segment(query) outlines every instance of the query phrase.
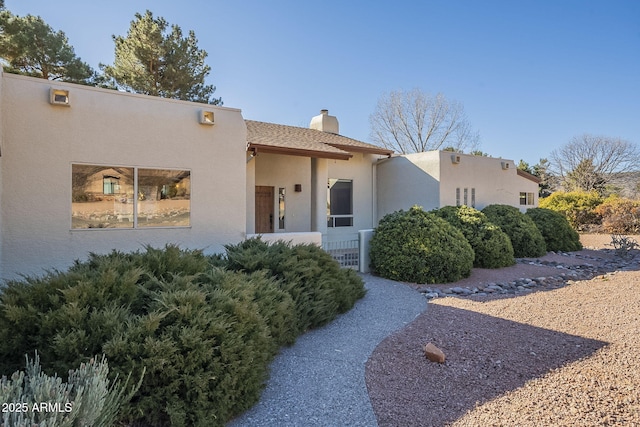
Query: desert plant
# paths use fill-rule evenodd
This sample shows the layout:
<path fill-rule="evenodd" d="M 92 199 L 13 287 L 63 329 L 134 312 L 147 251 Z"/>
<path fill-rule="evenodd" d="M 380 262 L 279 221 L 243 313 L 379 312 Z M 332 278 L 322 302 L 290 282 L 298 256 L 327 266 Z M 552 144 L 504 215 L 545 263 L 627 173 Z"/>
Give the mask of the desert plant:
<path fill-rule="evenodd" d="M 623 198 L 614 196 L 610 196 L 601 204 L 594 209 L 594 212 L 601 217 L 601 230 L 606 233 L 625 234 L 625 233 L 636 234 L 640 232 L 640 201 Z"/>
<path fill-rule="evenodd" d="M 489 222 L 485 215 L 478 210 L 471 207 L 463 206 L 446 206 L 431 212 L 442 218 L 461 231 L 473 249 L 475 254 L 474 263 L 474 267 L 485 268 L 499 268 L 515 264 L 513 247 L 509 238 L 499 227 Z"/>
<path fill-rule="evenodd" d="M 531 218 L 520 212 L 517 208 L 507 205 L 499 205 L 495 204 L 485 207 L 482 211 L 492 223 L 500 227 L 509 237 L 513 246 L 515 258 L 543 256 L 546 252 L 546 247 L 544 238 Z"/>
<path fill-rule="evenodd" d="M 539 207 L 553 210 L 564 215 L 575 230 L 579 231 L 583 231 L 600 223 L 601 218 L 594 210 L 604 201 L 597 191 L 590 192 L 580 191 L 565 192 L 559 191 L 539 200 Z"/>
<path fill-rule="evenodd" d="M 532 219 L 544 238 L 547 251 L 576 251 L 582 249 L 582 245 L 578 234 L 571 226 L 564 215 L 552 210 L 543 208 L 532 208 L 527 210 L 525 215 Z"/>
<path fill-rule="evenodd" d="M 386 215 L 380 222 L 370 243 L 371 264 L 374 271 L 381 276 L 389 279 L 421 283 L 437 283 L 452 282 L 470 275 L 473 264 L 474 255 L 473 250 L 461 232 L 444 220 L 431 213 L 426 212 L 420 207 L 415 206 L 407 211 L 402 210 Z"/>
<path fill-rule="evenodd" d="M 629 258 L 631 255 L 631 251 L 638 249 L 640 246 L 636 240 L 631 237 L 620 234 L 612 234 L 611 237 L 611 246 L 613 246 L 616 254 L 623 258 Z"/>
<path fill-rule="evenodd" d="M 26 372 L 17 371 L 11 375 L 10 379 L 4 376 L 0 379 L 0 402 L 6 403 L 7 408 L 3 409 L 0 426 L 9 427 L 46 427 L 50 426 L 65 427 L 82 427 L 87 426 L 106 427 L 113 426 L 118 418 L 121 406 L 130 400 L 138 389 L 142 380 L 127 390 L 129 376 L 123 384 L 108 379 L 108 365 L 104 355 L 99 362 L 95 357 L 87 363 L 83 363 L 78 369 L 70 370 L 67 383 L 57 376 L 49 376 L 41 372 L 39 356 L 36 352 L 33 362 L 26 357 Z"/>

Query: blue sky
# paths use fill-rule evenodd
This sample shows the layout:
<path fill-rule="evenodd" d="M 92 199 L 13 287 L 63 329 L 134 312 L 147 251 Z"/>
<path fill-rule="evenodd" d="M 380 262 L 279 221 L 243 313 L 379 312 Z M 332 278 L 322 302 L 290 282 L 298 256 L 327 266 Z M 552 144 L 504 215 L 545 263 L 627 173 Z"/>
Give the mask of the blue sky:
<path fill-rule="evenodd" d="M 201 48 L 208 52 L 208 64 L 213 68 L 207 83 L 217 85 L 216 96 L 222 96 L 225 106 L 242 109 L 244 118 L 305 127 L 320 109 L 326 109 L 340 121 L 340 134 L 369 142 L 369 118 L 382 94 L 393 90 L 418 88 L 462 103 L 472 127 L 481 134 L 481 149 L 493 156 L 536 163 L 575 136 L 585 133 L 618 137 L 640 144 L 640 0 L 415 0 L 411 1 L 339 0 L 306 1 L 302 0 L 217 0 L 182 2 L 172 1 L 114 0 L 107 2 L 83 2 L 68 0 L 5 0 L 5 7 L 16 15 L 39 15 L 56 30 L 64 30 L 79 57 L 97 69 L 99 63 L 112 63 L 114 47 L 111 35 L 125 35 L 136 12 L 148 10 L 185 30 L 194 30 Z"/>

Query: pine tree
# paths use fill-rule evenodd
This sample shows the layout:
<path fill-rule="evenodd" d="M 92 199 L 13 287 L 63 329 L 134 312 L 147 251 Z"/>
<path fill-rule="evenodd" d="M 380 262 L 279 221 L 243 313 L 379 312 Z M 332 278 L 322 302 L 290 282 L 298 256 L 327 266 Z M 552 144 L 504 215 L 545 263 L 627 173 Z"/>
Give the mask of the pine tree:
<path fill-rule="evenodd" d="M 5 71 L 52 80 L 58 80 L 78 83 L 89 84 L 94 76 L 94 71 L 76 55 L 65 34 L 61 31 L 54 31 L 40 16 L 27 15 L 23 17 L 15 16 L 9 11 L 4 9 L 4 4 L 0 2 L 0 56 L 5 62 Z"/>
<path fill-rule="evenodd" d="M 115 44 L 115 60 L 113 66 L 102 65 L 105 75 L 114 80 L 117 86 L 128 91 L 169 98 L 221 105 L 223 100 L 213 97 L 215 86 L 205 84 L 205 80 L 212 68 L 205 64 L 206 51 L 198 48 L 195 33 L 190 30 L 186 38 L 178 25 L 171 25 L 161 17 L 154 18 L 153 13 L 147 10 L 144 15 L 137 13 L 131 24 L 126 36 L 113 36 Z"/>

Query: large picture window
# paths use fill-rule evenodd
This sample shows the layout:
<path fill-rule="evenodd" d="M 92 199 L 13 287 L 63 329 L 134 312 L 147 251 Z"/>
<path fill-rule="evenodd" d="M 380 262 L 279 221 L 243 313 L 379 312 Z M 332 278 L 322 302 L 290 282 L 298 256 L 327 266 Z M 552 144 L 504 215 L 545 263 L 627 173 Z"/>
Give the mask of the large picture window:
<path fill-rule="evenodd" d="M 352 180 L 338 179 L 329 179 L 328 184 L 328 196 L 327 209 L 328 227 L 340 227 L 353 226 L 353 184 Z"/>
<path fill-rule="evenodd" d="M 72 168 L 72 229 L 103 228 L 185 227 L 190 226 L 190 171 L 186 170 L 156 169 L 74 164 Z"/>

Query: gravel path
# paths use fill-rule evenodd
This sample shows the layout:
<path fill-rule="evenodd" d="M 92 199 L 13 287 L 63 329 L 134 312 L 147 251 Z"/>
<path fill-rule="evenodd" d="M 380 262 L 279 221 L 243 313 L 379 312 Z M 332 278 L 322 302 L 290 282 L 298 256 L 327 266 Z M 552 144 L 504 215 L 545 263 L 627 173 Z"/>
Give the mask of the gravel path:
<path fill-rule="evenodd" d="M 386 337 L 413 321 L 426 308 L 426 299 L 416 291 L 402 284 L 367 275 L 365 277 L 367 293 L 352 309 L 325 327 L 311 331 L 300 337 L 292 347 L 284 348 L 271 365 L 270 379 L 259 403 L 245 414 L 229 423 L 229 427 L 250 426 L 271 426 L 275 427 L 292 426 L 357 426 L 368 427 L 376 425 L 376 419 L 368 396 L 364 373 L 367 360 L 377 345 Z"/>
<path fill-rule="evenodd" d="M 592 426 L 596 425 L 640 426 L 640 272 L 637 258 L 626 262 L 626 271 L 614 271 L 586 280 L 574 280 L 567 286 L 545 291 L 527 291 L 517 294 L 464 298 L 438 298 L 431 300 L 426 311 L 408 326 L 385 339 L 376 349 L 367 363 L 366 379 L 373 408 L 380 426 Z M 432 342 L 443 350 L 448 359 L 444 364 L 428 363 L 421 348 L 428 342 Z M 611 265 L 612 251 L 583 251 L 593 264 Z M 520 278 L 517 268 L 528 269 L 527 264 L 519 264 L 510 273 Z M 556 259 L 563 260 L 563 255 L 555 255 Z"/>

